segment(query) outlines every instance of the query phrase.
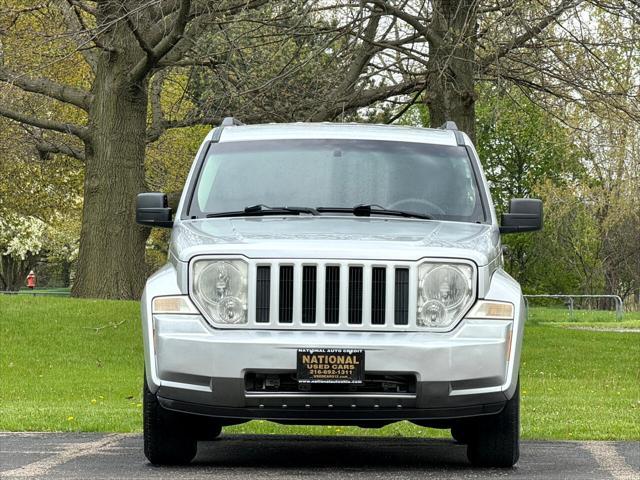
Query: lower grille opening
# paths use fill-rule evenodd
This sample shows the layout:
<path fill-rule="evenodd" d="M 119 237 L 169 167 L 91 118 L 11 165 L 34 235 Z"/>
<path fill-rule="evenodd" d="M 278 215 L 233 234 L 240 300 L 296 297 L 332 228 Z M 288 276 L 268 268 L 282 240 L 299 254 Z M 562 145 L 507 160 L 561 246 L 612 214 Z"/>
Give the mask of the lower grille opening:
<path fill-rule="evenodd" d="M 365 374 L 364 384 L 304 384 L 298 383 L 295 372 L 285 373 L 272 373 L 246 372 L 245 377 L 245 388 L 247 392 L 276 393 L 334 393 L 338 394 L 363 393 L 397 394 L 401 393 L 410 394 L 416 392 L 416 375 L 407 374 L 389 375 Z"/>

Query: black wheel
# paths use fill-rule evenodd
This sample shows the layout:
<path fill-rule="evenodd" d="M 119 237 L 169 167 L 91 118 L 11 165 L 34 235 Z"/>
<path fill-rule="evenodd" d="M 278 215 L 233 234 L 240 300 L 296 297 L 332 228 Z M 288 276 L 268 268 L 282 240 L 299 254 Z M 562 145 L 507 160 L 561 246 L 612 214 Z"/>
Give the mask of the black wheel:
<path fill-rule="evenodd" d="M 469 439 L 467 450 L 468 459 L 473 465 L 487 467 L 513 467 L 519 459 L 519 429 L 520 425 L 519 416 L 520 404 L 519 383 L 513 397 L 508 401 L 500 414 L 483 417 L 475 421 L 473 434 Z"/>
<path fill-rule="evenodd" d="M 471 435 L 470 431 L 472 427 L 470 426 L 458 425 L 454 425 L 451 429 L 451 435 L 458 443 L 463 444 L 468 444 Z"/>
<path fill-rule="evenodd" d="M 156 395 L 150 392 L 145 379 L 143 396 L 144 442 L 144 454 L 152 464 L 161 465 L 174 465 L 187 464 L 195 457 L 197 450 L 197 437 L 193 430 L 190 416 L 166 410 L 162 408 L 157 399 Z"/>
<path fill-rule="evenodd" d="M 192 427 L 192 432 L 197 440 L 208 441 L 212 441 L 219 437 L 222 431 L 222 425 L 214 418 L 198 416 L 194 416 L 190 419 Z"/>

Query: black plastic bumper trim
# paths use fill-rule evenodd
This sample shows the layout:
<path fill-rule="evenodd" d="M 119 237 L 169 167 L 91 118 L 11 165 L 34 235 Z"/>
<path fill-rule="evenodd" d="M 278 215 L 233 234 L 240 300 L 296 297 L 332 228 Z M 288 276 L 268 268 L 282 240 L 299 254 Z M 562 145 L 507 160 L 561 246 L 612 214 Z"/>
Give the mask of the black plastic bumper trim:
<path fill-rule="evenodd" d="M 456 419 L 496 414 L 500 413 L 505 406 L 505 402 L 456 407 L 424 409 L 409 408 L 402 409 L 338 408 L 318 407 L 308 408 L 286 408 L 220 407 L 194 403 L 158 397 L 158 401 L 163 408 L 170 410 L 193 414 L 222 418 L 251 420 L 255 419 L 272 420 L 346 420 L 355 422 L 373 420 L 393 421 L 410 420 L 425 420 Z"/>

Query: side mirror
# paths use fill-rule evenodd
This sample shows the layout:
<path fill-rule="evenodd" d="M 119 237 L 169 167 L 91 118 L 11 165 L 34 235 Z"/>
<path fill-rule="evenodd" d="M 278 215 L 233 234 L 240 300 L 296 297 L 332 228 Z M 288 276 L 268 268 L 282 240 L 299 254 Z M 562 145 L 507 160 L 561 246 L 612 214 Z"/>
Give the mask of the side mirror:
<path fill-rule="evenodd" d="M 141 225 L 149 227 L 161 227 L 170 228 L 173 226 L 172 215 L 172 210 L 168 205 L 167 195 L 163 193 L 142 193 L 137 195 L 136 206 L 136 222 Z"/>
<path fill-rule="evenodd" d="M 543 212 L 542 201 L 538 199 L 511 199 L 510 204 L 509 213 L 503 214 L 501 220 L 500 233 L 514 233 L 541 230 L 543 225 Z"/>

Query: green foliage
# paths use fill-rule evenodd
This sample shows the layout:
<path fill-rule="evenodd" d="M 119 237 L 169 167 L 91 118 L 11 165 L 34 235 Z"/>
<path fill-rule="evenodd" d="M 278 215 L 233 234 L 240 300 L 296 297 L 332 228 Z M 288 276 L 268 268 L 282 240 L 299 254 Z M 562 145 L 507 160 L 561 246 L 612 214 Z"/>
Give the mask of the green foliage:
<path fill-rule="evenodd" d="M 29 145 L 24 131 L 0 118 L 0 132 L 4 138 L 0 145 L 0 228 L 0 289 L 14 289 L 22 285 L 27 273 L 41 260 L 48 259 L 54 262 L 72 262 L 76 255 L 80 225 L 82 181 L 82 167 L 78 161 L 61 156 L 39 156 Z"/>
<path fill-rule="evenodd" d="M 564 185 L 559 186 L 547 181 L 536 188 L 536 192 L 543 200 L 546 210 L 544 231 L 529 236 L 527 268 L 526 272 L 528 280 L 527 290 L 533 293 L 555 292 L 560 293 L 600 293 L 605 291 L 604 284 L 602 259 L 600 254 L 601 246 L 601 233 L 597 221 L 588 205 L 576 195 L 575 187 Z"/>
<path fill-rule="evenodd" d="M 140 431 L 142 427 L 140 396 L 143 367 L 141 331 L 138 302 L 80 300 L 76 298 L 0 297 L 0 430 L 19 431 Z M 522 414 L 522 433 L 524 438 L 575 439 L 640 439 L 640 385 L 637 381 L 637 366 L 640 361 L 640 346 L 637 333 L 614 333 L 566 330 L 541 323 L 526 326 L 521 374 Z M 381 429 L 362 429 L 354 427 L 314 427 L 277 425 L 267 422 L 251 422 L 240 426 L 225 428 L 227 432 L 272 434 L 416 436 L 448 436 L 448 432 L 421 428 L 406 422 L 397 423 Z M 544 321 L 567 318 L 565 309 L 532 309 L 531 314 Z M 609 312 L 589 315 L 591 321 L 603 320 L 613 326 Z M 39 328 L 44 321 L 47 329 Z"/>
<path fill-rule="evenodd" d="M 556 185 L 563 185 L 582 177 L 585 171 L 580 162 L 582 153 L 576 149 L 571 140 L 570 132 L 547 112 L 516 91 L 501 91 L 486 85 L 479 89 L 480 100 L 477 104 L 477 148 L 487 179 L 490 183 L 492 196 L 498 212 L 507 211 L 509 199 L 533 196 L 536 187 L 544 181 L 550 181 Z"/>

